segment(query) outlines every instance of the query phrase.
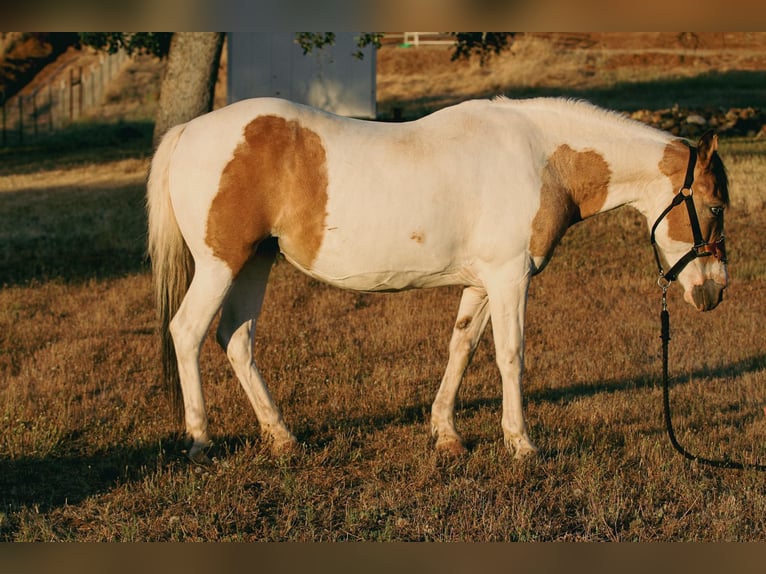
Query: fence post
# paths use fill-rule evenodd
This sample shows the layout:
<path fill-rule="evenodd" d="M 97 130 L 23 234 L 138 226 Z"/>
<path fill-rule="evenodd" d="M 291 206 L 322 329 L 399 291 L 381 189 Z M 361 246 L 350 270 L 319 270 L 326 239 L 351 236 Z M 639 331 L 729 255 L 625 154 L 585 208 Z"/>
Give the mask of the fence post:
<path fill-rule="evenodd" d="M 32 113 L 33 127 L 33 134 L 36 139 L 38 135 L 38 120 L 39 118 L 37 102 L 37 91 L 32 92 L 32 105 L 33 109 Z"/>
<path fill-rule="evenodd" d="M 48 123 L 49 133 L 52 133 L 54 129 L 53 124 L 54 107 L 53 104 L 53 93 L 52 82 L 48 82 Z"/>
<path fill-rule="evenodd" d="M 59 129 L 65 125 L 66 121 L 67 99 L 67 89 L 66 82 L 63 78 L 60 83 L 59 90 L 59 100 L 60 98 L 59 107 L 60 111 L 58 121 L 56 128 Z"/>
<path fill-rule="evenodd" d="M 23 144 L 23 94 L 19 94 L 18 100 L 19 120 L 19 144 Z"/>
<path fill-rule="evenodd" d="M 73 95 L 74 87 L 74 69 L 70 67 L 69 102 L 69 118 L 71 122 L 73 120 L 74 108 L 74 99 Z"/>
<path fill-rule="evenodd" d="M 5 93 L 4 88 L 0 93 L 0 99 L 2 102 L 2 145 L 5 146 L 7 145 L 6 132 L 6 106 Z"/>
<path fill-rule="evenodd" d="M 78 110 L 78 117 L 82 116 L 83 109 L 84 91 L 82 82 L 83 80 L 83 72 L 82 65 L 78 67 L 79 76 L 78 81 L 79 87 Z"/>

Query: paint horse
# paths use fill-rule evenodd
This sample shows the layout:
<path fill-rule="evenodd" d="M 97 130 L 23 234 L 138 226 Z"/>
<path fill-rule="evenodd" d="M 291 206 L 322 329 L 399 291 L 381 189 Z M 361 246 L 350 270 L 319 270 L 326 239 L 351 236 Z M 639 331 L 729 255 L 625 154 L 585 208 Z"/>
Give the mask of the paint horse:
<path fill-rule="evenodd" d="M 448 364 L 432 406 L 431 421 L 437 449 L 458 455 L 466 449 L 453 421 L 456 395 L 465 371 L 490 316 L 502 386 L 502 428 L 506 445 L 518 458 L 537 451 L 529 437 L 522 404 L 522 384 L 525 308 L 530 277 L 542 271 L 567 228 L 580 220 L 623 205 L 632 206 L 657 225 L 652 236 L 667 261 L 675 261 L 688 252 L 693 240 L 689 216 L 683 208 L 662 212 L 682 190 L 687 171 L 691 171 L 699 232 L 713 257 L 695 258 L 677 275 L 688 302 L 703 312 L 717 306 L 729 279 L 722 251 L 723 211 L 728 202 L 727 175 L 717 152 L 717 136 L 703 135 L 695 150 L 681 139 L 584 102 L 559 99 L 510 100 L 502 98 L 464 102 L 411 122 L 393 124 L 344 118 L 279 99 L 254 99 L 236 103 L 170 129 L 155 152 L 148 182 L 149 242 L 163 345 L 164 378 L 176 392 L 176 409 L 180 416 L 179 380 L 191 460 L 203 460 L 210 441 L 199 369 L 199 350 L 214 317 L 221 310 L 217 336 L 275 452 L 289 450 L 296 445 L 253 359 L 254 334 L 275 252 L 256 249 L 266 239 L 275 237 L 285 258 L 308 275 L 341 288 L 372 292 L 459 285 L 464 287 L 450 343 Z"/>

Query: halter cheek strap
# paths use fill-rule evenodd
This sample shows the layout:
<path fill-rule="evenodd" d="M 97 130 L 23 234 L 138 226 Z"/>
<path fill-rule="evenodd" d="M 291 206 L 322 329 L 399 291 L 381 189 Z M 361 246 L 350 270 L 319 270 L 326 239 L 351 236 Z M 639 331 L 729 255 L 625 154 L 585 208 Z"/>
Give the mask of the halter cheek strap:
<path fill-rule="evenodd" d="M 651 241 L 661 280 L 668 284 L 676 279 L 680 273 L 690 262 L 699 257 L 713 256 L 725 263 L 726 261 L 724 242 L 723 236 L 717 241 L 713 243 L 707 243 L 703 238 L 693 199 L 693 193 L 692 186 L 694 178 L 694 171 L 697 160 L 697 150 L 690 147 L 690 155 L 683 187 L 679 191 L 674 197 L 671 203 L 659 216 L 652 227 L 651 234 Z M 688 214 L 692 230 L 694 244 L 690 250 L 683 256 L 665 273 L 663 269 L 655 237 L 656 230 L 660 223 L 670 212 L 674 208 L 682 203 L 686 204 Z"/>

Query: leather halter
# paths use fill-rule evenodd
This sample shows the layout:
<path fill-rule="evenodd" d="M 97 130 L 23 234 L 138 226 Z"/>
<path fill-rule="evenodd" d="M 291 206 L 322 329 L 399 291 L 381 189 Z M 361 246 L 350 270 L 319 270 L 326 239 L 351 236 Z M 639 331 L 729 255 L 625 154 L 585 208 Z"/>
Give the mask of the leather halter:
<path fill-rule="evenodd" d="M 723 232 L 717 241 L 710 243 L 703 239 L 696 210 L 694 205 L 692 185 L 694 180 L 694 171 L 697 159 L 697 150 L 690 147 L 690 155 L 683 187 L 679 191 L 674 197 L 671 203 L 659 216 L 652 227 L 651 234 L 651 240 L 660 277 L 659 282 L 667 286 L 676 279 L 683 269 L 694 259 L 712 255 L 723 263 L 727 263 Z M 686 204 L 692 230 L 694 244 L 691 249 L 674 264 L 666 273 L 663 269 L 655 237 L 656 230 L 661 221 L 669 214 L 671 210 L 682 203 Z"/>

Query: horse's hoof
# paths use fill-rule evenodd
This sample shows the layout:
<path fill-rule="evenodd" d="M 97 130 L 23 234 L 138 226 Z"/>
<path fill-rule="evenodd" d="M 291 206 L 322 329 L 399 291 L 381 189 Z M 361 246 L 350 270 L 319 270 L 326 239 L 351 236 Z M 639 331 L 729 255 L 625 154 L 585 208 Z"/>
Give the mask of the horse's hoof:
<path fill-rule="evenodd" d="M 188 451 L 187 455 L 188 459 L 193 463 L 197 465 L 204 466 L 208 466 L 212 465 L 212 461 L 207 455 L 203 446 L 195 445 Z"/>
<path fill-rule="evenodd" d="M 466 455 L 468 452 L 462 441 L 458 438 L 452 437 L 437 440 L 436 447 L 437 452 L 453 458 L 459 458 Z"/>
<path fill-rule="evenodd" d="M 271 452 L 274 457 L 282 457 L 291 456 L 297 453 L 299 449 L 297 441 L 293 436 L 288 439 L 284 439 L 279 441 L 275 440 L 274 441 L 271 446 Z"/>
<path fill-rule="evenodd" d="M 511 438 L 505 438 L 505 444 L 509 451 L 513 453 L 514 459 L 519 460 L 534 457 L 538 452 L 538 448 L 525 437 L 513 437 Z"/>
<path fill-rule="evenodd" d="M 514 459 L 519 460 L 533 458 L 537 455 L 539 451 L 535 446 L 530 444 L 526 446 L 516 448 L 514 455 Z"/>
<path fill-rule="evenodd" d="M 194 439 L 191 434 L 187 433 L 184 438 L 183 442 L 185 450 L 183 451 L 191 462 L 200 465 L 208 465 L 212 464 L 206 453 L 209 448 L 213 446 L 213 442 L 204 435 L 200 438 Z"/>

